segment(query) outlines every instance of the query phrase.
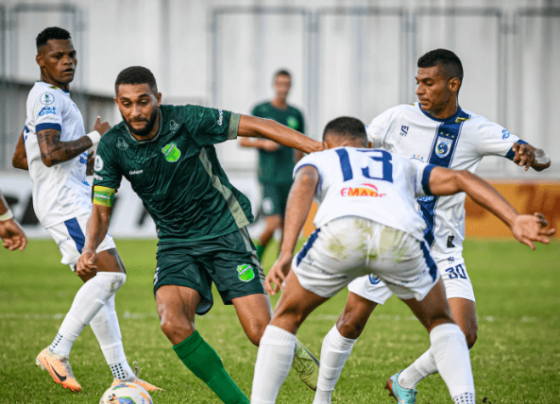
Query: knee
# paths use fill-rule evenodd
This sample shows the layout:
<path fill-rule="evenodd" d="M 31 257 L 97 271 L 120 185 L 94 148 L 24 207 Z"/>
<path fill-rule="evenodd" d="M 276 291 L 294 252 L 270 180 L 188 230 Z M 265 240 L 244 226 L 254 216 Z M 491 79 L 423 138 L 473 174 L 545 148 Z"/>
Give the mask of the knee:
<path fill-rule="evenodd" d="M 367 322 L 367 319 L 363 320 L 352 311 L 344 311 L 339 318 L 336 325 L 339 332 L 344 338 L 353 339 L 357 339 L 361 334 Z"/>
<path fill-rule="evenodd" d="M 188 322 L 182 321 L 175 321 L 171 319 L 162 319 L 160 324 L 162 331 L 173 344 L 176 345 L 183 341 L 187 338 L 194 333 L 195 329 L 193 325 Z"/>

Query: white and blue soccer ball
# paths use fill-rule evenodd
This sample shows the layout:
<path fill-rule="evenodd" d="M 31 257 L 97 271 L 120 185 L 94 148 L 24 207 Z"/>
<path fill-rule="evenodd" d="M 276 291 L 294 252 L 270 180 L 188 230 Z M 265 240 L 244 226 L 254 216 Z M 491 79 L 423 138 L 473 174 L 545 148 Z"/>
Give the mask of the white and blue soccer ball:
<path fill-rule="evenodd" d="M 148 392 L 142 387 L 136 384 L 127 382 L 122 382 L 105 391 L 100 401 L 100 404 L 154 404 Z"/>

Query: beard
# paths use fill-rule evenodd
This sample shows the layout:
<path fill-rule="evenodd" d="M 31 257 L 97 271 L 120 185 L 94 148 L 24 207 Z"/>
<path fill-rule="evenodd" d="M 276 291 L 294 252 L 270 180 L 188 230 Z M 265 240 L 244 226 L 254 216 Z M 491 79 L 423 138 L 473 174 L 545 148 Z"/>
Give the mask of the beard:
<path fill-rule="evenodd" d="M 131 122 L 147 122 L 143 129 L 136 129 L 132 126 L 130 122 L 125 119 L 121 114 L 123 120 L 129 129 L 132 134 L 139 137 L 145 137 L 149 135 L 154 127 L 158 116 L 159 108 L 155 107 L 149 119 L 143 119 L 145 118 L 138 119 L 138 118 Z"/>

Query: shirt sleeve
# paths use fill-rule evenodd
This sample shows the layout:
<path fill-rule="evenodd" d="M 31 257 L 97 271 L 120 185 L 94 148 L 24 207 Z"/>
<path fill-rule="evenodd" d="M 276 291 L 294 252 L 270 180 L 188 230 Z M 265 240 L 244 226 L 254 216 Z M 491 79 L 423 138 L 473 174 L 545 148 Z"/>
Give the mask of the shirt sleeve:
<path fill-rule="evenodd" d="M 389 130 L 391 124 L 395 109 L 391 108 L 392 109 L 387 110 L 373 119 L 370 124 L 366 126 L 366 130 L 368 138 L 373 144 L 373 148 L 384 148 L 384 141 L 387 134 Z"/>
<path fill-rule="evenodd" d="M 299 131 L 303 134 L 305 134 L 305 120 L 303 115 L 300 110 L 299 112 L 300 122 L 300 126 Z"/>
<path fill-rule="evenodd" d="M 102 138 L 98 146 L 94 163 L 94 167 L 93 186 L 101 186 L 117 190 L 120 186 L 122 178 L 122 171 L 119 164 L 117 150 L 116 146 L 111 144 L 108 140 L 107 133 Z"/>
<path fill-rule="evenodd" d="M 64 102 L 60 96 L 53 93 L 55 92 L 45 91 L 36 99 L 33 109 L 33 115 L 35 122 L 35 134 L 42 130 L 49 129 L 54 129 L 62 132 L 62 114 L 64 106 Z"/>
<path fill-rule="evenodd" d="M 413 168 L 413 178 L 415 197 L 431 196 L 433 195 L 430 189 L 429 185 L 429 181 L 432 170 L 437 166 L 425 163 L 415 159 L 408 160 Z"/>
<path fill-rule="evenodd" d="M 189 106 L 183 107 L 185 115 L 187 127 L 194 140 L 201 146 L 207 146 L 223 142 L 228 140 L 237 138 L 240 116 L 240 114 L 233 113 L 229 111 L 225 111 L 220 109 L 208 108 L 200 106 Z"/>
<path fill-rule="evenodd" d="M 479 133 L 477 140 L 477 149 L 480 156 L 482 157 L 490 155 L 504 157 L 513 160 L 515 154 L 512 148 L 513 144 L 517 142 L 521 144 L 527 143 L 515 135 L 512 134 L 502 126 L 492 122 L 485 120 L 480 126 L 478 133 Z"/>
<path fill-rule="evenodd" d="M 306 166 L 312 166 L 318 171 L 319 175 L 319 180 L 316 191 L 316 196 L 320 195 L 323 179 L 323 171 L 321 167 L 319 155 L 318 153 L 313 153 L 306 156 L 299 161 L 294 168 L 293 173 L 293 178 L 295 179 L 297 172 L 302 168 Z"/>

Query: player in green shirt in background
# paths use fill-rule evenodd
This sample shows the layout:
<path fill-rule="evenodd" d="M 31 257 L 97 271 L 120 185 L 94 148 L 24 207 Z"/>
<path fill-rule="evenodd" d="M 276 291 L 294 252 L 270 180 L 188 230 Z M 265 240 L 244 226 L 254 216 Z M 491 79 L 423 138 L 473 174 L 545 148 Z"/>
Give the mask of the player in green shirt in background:
<path fill-rule="evenodd" d="M 283 230 L 283 221 L 287 200 L 292 183 L 292 174 L 295 164 L 303 155 L 301 151 L 290 148 L 267 139 L 258 139 L 242 138 L 239 142 L 241 146 L 257 148 L 259 153 L 258 179 L 262 187 L 261 209 L 265 216 L 266 227 L 260 236 L 256 246 L 259 259 L 261 259 L 264 252 L 276 229 Z M 288 105 L 286 101 L 291 87 L 291 77 L 289 72 L 285 70 L 280 70 L 275 74 L 273 87 L 276 95 L 272 101 L 259 104 L 252 111 L 253 116 L 270 119 L 303 133 L 305 129 L 303 115 L 297 108 Z"/>
<path fill-rule="evenodd" d="M 174 346 L 174 350 L 184 364 L 213 390 L 223 402 L 228 404 L 249 403 L 247 398 L 227 373 L 218 355 L 195 329 L 195 315 L 208 313 L 213 303 L 211 285 L 215 283 L 224 303 L 234 305 L 243 328 L 251 342 L 257 346 L 271 317 L 271 303 L 263 288 L 264 275 L 254 247 L 245 227 L 253 221 L 249 200 L 230 183 L 219 162 L 213 145 L 239 136 L 252 137 L 265 137 L 309 153 L 323 149 L 321 144 L 272 121 L 194 105 L 180 106 L 162 105 L 154 76 L 148 69 L 136 66 L 125 69 L 117 76 L 115 101 L 123 118 L 122 122 L 108 131 L 99 143 L 94 168 L 93 210 L 87 226 L 85 245 L 77 265 L 77 274 L 96 273 L 96 249 L 107 233 L 115 193 L 119 187 L 123 176 L 128 179 L 156 224 L 158 237 L 157 265 L 154 282 L 154 291 L 162 330 Z M 318 363 L 300 343 L 292 366 L 300 372 L 300 378 L 314 390 L 318 373 Z"/>

